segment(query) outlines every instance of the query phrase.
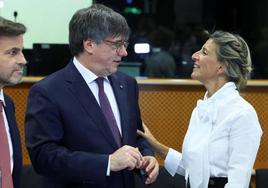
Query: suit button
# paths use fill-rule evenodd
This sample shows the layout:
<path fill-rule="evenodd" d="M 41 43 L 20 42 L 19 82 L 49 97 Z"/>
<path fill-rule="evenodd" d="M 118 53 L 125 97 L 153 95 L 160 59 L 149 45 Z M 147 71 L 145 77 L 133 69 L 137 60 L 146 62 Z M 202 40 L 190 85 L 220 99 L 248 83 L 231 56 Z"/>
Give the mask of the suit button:
<path fill-rule="evenodd" d="M 209 179 L 211 180 L 209 180 L 209 185 L 214 185 L 215 184 L 214 180 Z"/>

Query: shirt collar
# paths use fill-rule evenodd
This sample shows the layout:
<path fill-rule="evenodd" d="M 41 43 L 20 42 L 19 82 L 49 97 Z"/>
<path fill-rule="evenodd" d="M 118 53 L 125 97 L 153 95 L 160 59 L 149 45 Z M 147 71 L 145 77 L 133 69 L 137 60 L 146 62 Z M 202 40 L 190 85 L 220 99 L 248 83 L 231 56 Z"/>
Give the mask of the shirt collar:
<path fill-rule="evenodd" d="M 230 98 L 230 96 L 235 96 L 240 93 L 237 90 L 237 88 L 234 82 L 228 82 L 225 84 L 217 91 L 210 97 L 208 97 L 208 92 L 205 93 L 204 100 L 213 101 L 223 101 L 221 100 L 216 100 L 219 99 L 226 99 L 226 97 Z"/>
<path fill-rule="evenodd" d="M 88 69 L 83 65 L 80 63 L 76 57 L 74 57 L 73 60 L 73 62 L 75 66 L 78 70 L 86 82 L 88 84 L 94 81 L 99 77 L 93 73 L 93 72 Z M 107 79 L 108 83 L 109 81 L 107 77 L 104 77 L 106 81 Z"/>
<path fill-rule="evenodd" d="M 3 101 L 3 105 L 6 106 L 4 98 L 3 89 L 1 89 L 0 92 L 0 100 Z"/>

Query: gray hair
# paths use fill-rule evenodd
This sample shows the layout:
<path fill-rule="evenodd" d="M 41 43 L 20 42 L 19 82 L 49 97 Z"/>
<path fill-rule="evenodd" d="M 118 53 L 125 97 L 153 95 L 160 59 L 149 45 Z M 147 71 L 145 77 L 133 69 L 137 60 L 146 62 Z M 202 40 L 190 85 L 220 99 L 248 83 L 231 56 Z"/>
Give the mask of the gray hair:
<path fill-rule="evenodd" d="M 247 81 L 250 77 L 250 74 L 252 70 L 252 65 L 250 52 L 249 48 L 247 44 L 243 38 L 237 34 L 233 34 L 228 32 L 220 31 L 216 31 L 208 36 L 210 40 L 211 38 L 216 45 L 217 46 L 216 51 L 217 57 L 220 62 L 226 66 L 226 74 L 229 80 L 229 81 L 233 81 L 236 85 L 238 90 L 246 86 L 247 82 Z"/>
<path fill-rule="evenodd" d="M 79 10 L 75 13 L 70 21 L 69 26 L 69 42 L 70 48 L 72 55 L 76 56 L 84 50 L 83 45 L 83 41 L 90 39 L 99 44 L 103 40 L 108 37 L 124 36 L 127 40 L 130 34 L 130 29 L 124 17 L 110 8 L 105 6 L 101 4 L 93 4 L 91 7 L 85 8 Z"/>

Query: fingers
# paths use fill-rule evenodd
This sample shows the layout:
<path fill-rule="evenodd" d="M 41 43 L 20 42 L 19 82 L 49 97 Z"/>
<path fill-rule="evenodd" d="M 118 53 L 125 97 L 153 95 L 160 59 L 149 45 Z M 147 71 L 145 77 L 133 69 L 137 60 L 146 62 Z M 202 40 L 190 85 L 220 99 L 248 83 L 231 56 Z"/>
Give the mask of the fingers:
<path fill-rule="evenodd" d="M 150 156 L 147 156 L 143 157 L 143 163 L 145 168 L 144 168 L 146 173 L 147 173 L 148 176 L 145 182 L 145 184 L 150 184 L 154 182 L 156 180 L 159 173 L 159 165 L 157 161 L 154 157 Z"/>
<path fill-rule="evenodd" d="M 138 149 L 130 146 L 124 145 L 126 146 L 124 146 L 120 148 L 112 154 L 110 156 L 110 170 L 113 171 L 117 171 L 125 169 L 132 170 L 135 168 L 141 169 L 145 169 L 144 170 L 148 176 L 145 181 L 145 184 L 149 184 L 153 183 L 156 179 L 158 175 L 159 171 L 159 165 L 157 161 L 154 157 L 150 156 L 142 156 Z"/>
<path fill-rule="evenodd" d="M 120 154 L 122 155 L 120 156 L 124 158 L 123 160 L 121 157 L 121 162 L 123 162 L 126 166 L 127 169 L 130 170 L 134 169 L 136 166 L 140 166 L 142 163 L 142 156 L 138 149 L 139 148 L 134 148 L 130 146 L 127 146 L 123 147 Z"/>
<path fill-rule="evenodd" d="M 148 177 L 145 182 L 146 185 L 150 184 L 156 181 L 156 180 L 158 176 L 159 167 L 155 168 L 154 169 L 148 176 Z"/>
<path fill-rule="evenodd" d="M 145 138 L 146 138 L 146 137 L 145 133 L 141 131 L 138 129 L 137 130 L 137 134 Z"/>
<path fill-rule="evenodd" d="M 125 162 L 126 167 L 128 170 L 132 170 L 137 167 L 141 166 L 142 162 L 142 156 L 137 148 L 128 148 L 122 152 L 126 152 L 122 155 L 126 157 L 122 162 Z"/>
<path fill-rule="evenodd" d="M 145 132 L 145 133 L 148 132 L 150 133 L 150 131 L 148 127 L 144 124 L 144 123 L 143 121 L 142 125 Z"/>
<path fill-rule="evenodd" d="M 130 146 L 124 145 L 126 146 L 124 146 L 120 148 L 112 154 L 110 156 L 110 167 L 111 171 L 118 171 L 126 168 L 130 170 L 131 170 L 142 165 L 142 161 L 143 159 L 141 154 L 138 149 Z"/>
<path fill-rule="evenodd" d="M 138 129 L 137 132 L 137 134 L 147 139 L 152 139 L 153 137 L 153 136 L 148 127 L 143 123 L 142 125 L 144 130 L 144 132 Z"/>
<path fill-rule="evenodd" d="M 142 167 L 143 163 L 143 158 L 141 154 L 140 155 L 137 161 L 136 160 L 136 164 L 135 168 L 141 169 L 140 168 Z M 137 147 L 136 149 L 139 151 L 139 150 Z"/>
<path fill-rule="evenodd" d="M 140 130 L 137 130 L 137 134 L 146 139 L 150 144 L 153 148 L 155 148 L 158 142 L 156 139 L 145 124 L 143 124 L 144 130 L 144 132 Z"/>

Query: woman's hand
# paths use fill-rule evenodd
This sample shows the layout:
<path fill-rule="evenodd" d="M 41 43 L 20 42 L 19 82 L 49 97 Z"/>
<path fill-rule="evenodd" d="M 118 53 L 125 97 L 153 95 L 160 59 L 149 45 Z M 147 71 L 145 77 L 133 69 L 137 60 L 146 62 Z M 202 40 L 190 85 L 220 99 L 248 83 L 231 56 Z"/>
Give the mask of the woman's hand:
<path fill-rule="evenodd" d="M 169 148 L 158 141 L 153 135 L 147 126 L 143 123 L 143 126 L 144 132 L 143 132 L 139 130 L 137 130 L 137 134 L 141 136 L 147 140 L 152 147 L 155 152 L 159 154 L 162 159 L 166 159 L 165 158 L 168 152 Z"/>
<path fill-rule="evenodd" d="M 141 136 L 147 140 L 153 148 L 158 142 L 157 140 L 153 135 L 147 126 L 143 123 L 143 126 L 144 132 L 143 132 L 139 130 L 137 130 L 137 134 Z"/>

